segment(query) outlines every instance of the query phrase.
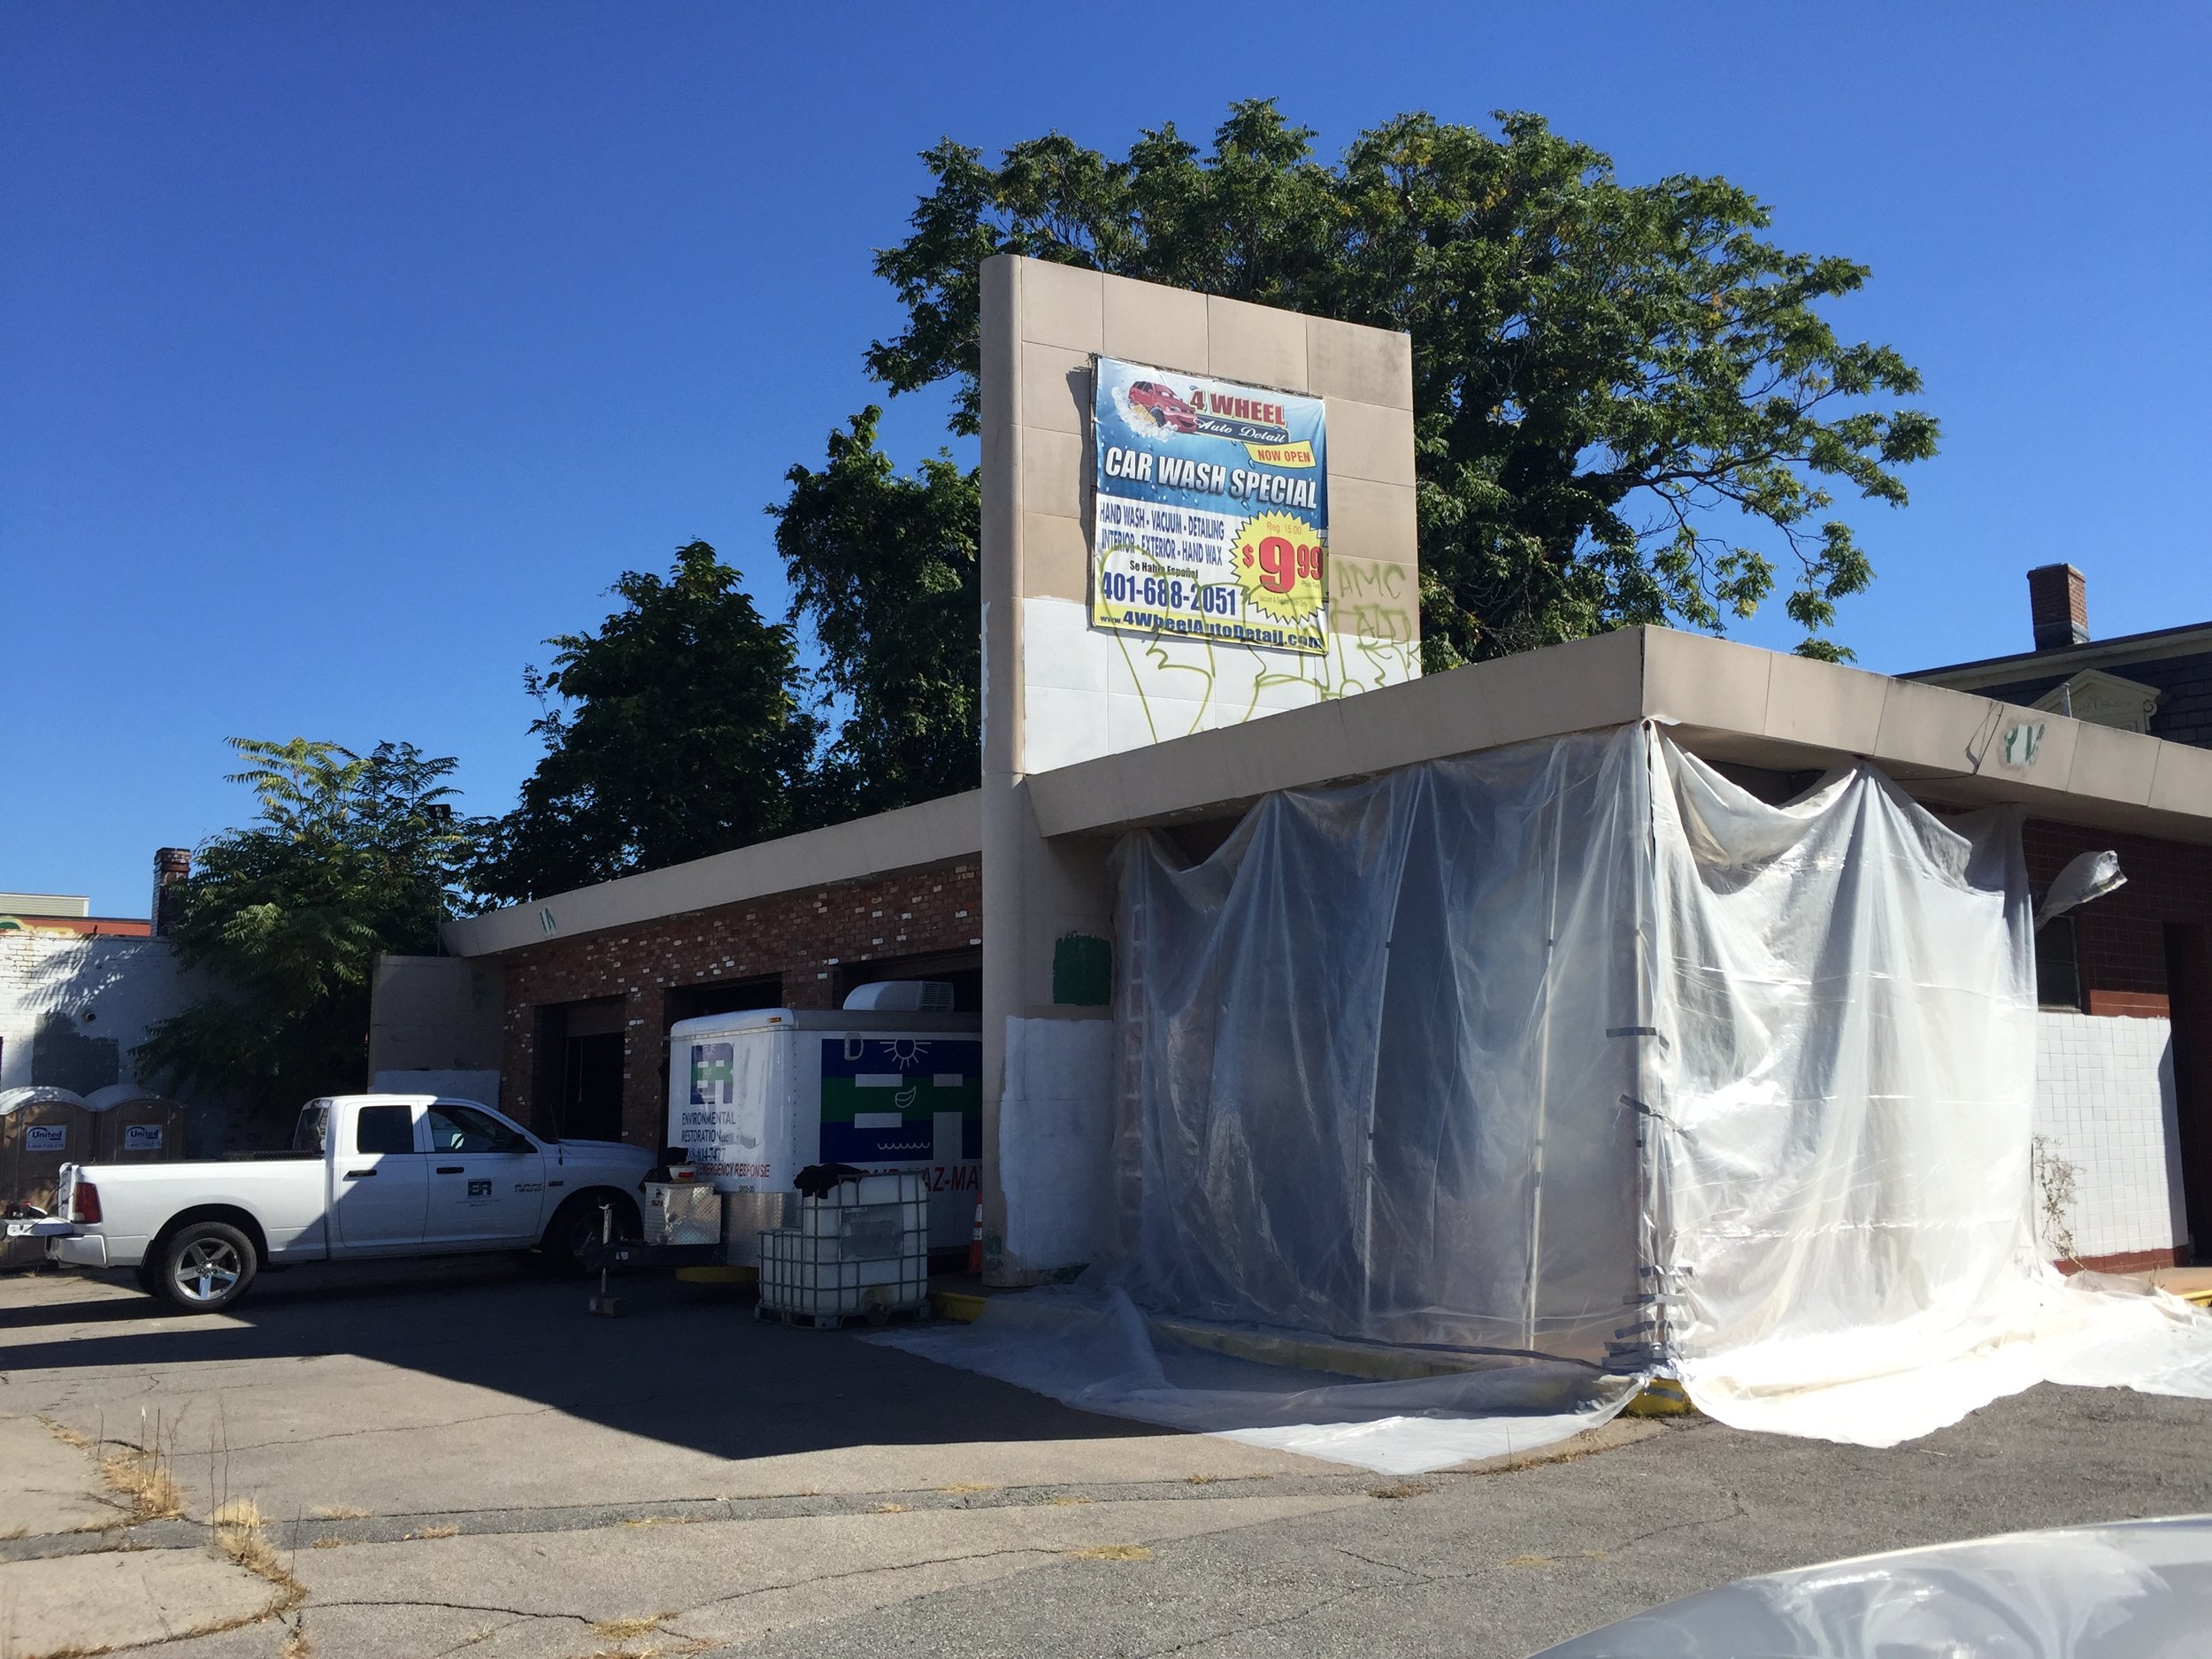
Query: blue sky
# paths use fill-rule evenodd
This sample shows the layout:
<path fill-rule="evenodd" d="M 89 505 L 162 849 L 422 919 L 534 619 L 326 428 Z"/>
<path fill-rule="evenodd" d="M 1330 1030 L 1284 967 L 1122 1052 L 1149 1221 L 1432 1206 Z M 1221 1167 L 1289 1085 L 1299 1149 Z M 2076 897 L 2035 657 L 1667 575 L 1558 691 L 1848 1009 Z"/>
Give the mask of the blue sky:
<path fill-rule="evenodd" d="M 1786 244 L 1870 264 L 1869 288 L 1831 312 L 1840 331 L 1893 342 L 1924 372 L 1945 452 L 1910 473 L 1910 507 L 1852 511 L 1879 576 L 1839 626 L 1866 667 L 1899 670 L 2026 649 L 2024 569 L 2063 558 L 2085 567 L 2099 636 L 2212 618 L 2212 549 L 2200 516 L 2212 342 L 2205 301 L 2212 157 L 2212 12 L 2200 6 L 1507 5 L 966 7 L 479 4 L 114 5 L 80 2 L 0 9 L 0 584 L 8 672 L 0 695 L 0 888 L 90 893 L 97 913 L 144 914 L 153 848 L 193 842 L 249 815 L 223 737 L 402 738 L 459 758 L 468 810 L 503 810 L 537 755 L 520 673 L 552 633 L 597 625 L 612 578 L 703 536 L 741 568 L 765 610 L 787 602 L 762 511 L 794 461 L 818 464 L 826 431 L 872 397 L 859 354 L 897 320 L 870 252 L 897 237 L 925 178 L 915 154 L 944 134 L 990 150 L 1054 127 L 1114 152 L 1163 118 L 1203 137 L 1233 96 L 1276 95 L 1332 156 L 1351 134 L 1409 107 L 1468 122 L 1522 107 L 1612 154 L 1626 179 L 1718 172 L 1769 201 Z M 887 439 L 909 461 L 941 442 L 941 401 L 896 401 Z M 1777 608 L 1739 636 L 1782 646 L 1795 637 Z"/>

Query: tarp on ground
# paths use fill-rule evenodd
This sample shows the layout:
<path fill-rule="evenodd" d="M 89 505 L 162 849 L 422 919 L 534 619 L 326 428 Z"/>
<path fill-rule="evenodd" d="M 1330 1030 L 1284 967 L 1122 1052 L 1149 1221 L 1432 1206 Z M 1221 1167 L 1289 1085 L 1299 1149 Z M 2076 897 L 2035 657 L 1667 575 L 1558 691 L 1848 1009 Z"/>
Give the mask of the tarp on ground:
<path fill-rule="evenodd" d="M 1699 1406 L 1729 1423 L 1887 1445 L 2041 1379 L 2115 1381 L 2101 1332 L 2174 1392 L 2212 1392 L 2212 1323 L 2178 1303 L 2062 1285 L 2037 1246 L 2032 1163 L 2035 1009 L 2032 920 L 2016 813 L 1937 818 L 1867 766 L 1839 772 L 1785 806 L 1760 802 L 1646 723 L 1401 769 L 1356 786 L 1268 796 L 1209 857 L 1190 863 L 1162 835 L 1131 836 L 1118 851 L 1117 1246 L 1087 1286 L 1129 1302 L 992 1317 L 980 1332 L 921 1343 L 1056 1395 L 1155 1421 L 1186 1385 L 1196 1419 L 1259 1411 L 1263 1376 L 1200 1379 L 1162 1347 L 1162 1320 L 1308 1335 L 1366 1351 L 1455 1359 L 1471 1368 L 1455 1396 L 1401 1413 L 1379 1395 L 1333 1394 L 1310 1420 L 1342 1425 L 1364 1409 L 1411 1425 L 1517 1407 L 1500 1356 L 1520 1356 L 1585 1379 L 1571 1409 L 1536 1413 L 1578 1425 L 1617 1408 L 1621 1377 L 1675 1370 Z M 1418 1432 L 1389 1466 L 1419 1463 Z M 1090 1320 L 1047 1338 L 1039 1322 Z"/>

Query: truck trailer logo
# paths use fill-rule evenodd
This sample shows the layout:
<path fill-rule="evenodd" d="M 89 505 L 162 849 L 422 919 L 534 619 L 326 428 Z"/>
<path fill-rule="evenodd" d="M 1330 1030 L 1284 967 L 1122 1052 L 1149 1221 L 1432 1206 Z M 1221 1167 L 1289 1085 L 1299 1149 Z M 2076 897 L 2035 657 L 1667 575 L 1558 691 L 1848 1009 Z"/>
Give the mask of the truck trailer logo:
<path fill-rule="evenodd" d="M 824 1161 L 871 1164 L 887 1162 L 963 1162 L 979 1158 L 981 1044 L 974 1039 L 874 1039 L 849 1036 L 825 1040 L 821 1044 L 820 1156 Z"/>
<path fill-rule="evenodd" d="M 689 1103 L 695 1106 L 729 1105 L 734 1102 L 733 1045 L 728 1041 L 692 1044 L 691 1048 Z"/>

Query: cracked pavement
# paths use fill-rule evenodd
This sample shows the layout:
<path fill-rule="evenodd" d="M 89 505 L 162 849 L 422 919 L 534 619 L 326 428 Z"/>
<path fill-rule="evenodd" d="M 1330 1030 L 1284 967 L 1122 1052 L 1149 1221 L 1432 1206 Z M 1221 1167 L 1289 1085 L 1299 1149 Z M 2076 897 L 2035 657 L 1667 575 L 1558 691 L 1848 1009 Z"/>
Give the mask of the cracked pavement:
<path fill-rule="evenodd" d="M 1749 1573 L 1900 1546 L 2071 1521 L 2212 1510 L 2212 1405 L 2116 1392 L 2041 1388 L 1889 1453 L 1739 1433 L 1706 1423 L 1620 1423 L 1546 1461 L 1393 1481 L 1321 1461 L 1094 1417 L 849 1337 L 757 1325 L 730 1294 L 641 1277 L 625 1284 L 631 1318 L 589 1319 L 581 1286 L 483 1260 L 273 1274 L 235 1316 L 169 1317 L 123 1285 L 59 1275 L 0 1278 L 0 1659 L 76 1644 L 169 1659 L 342 1659 L 367 1655 L 544 1659 L 696 1653 L 1111 1655 L 1325 1654 L 1519 1655 L 1642 1608 Z M 184 1515 L 133 1523 L 87 1452 L 60 1437 L 162 1446 Z M 299 1606 L 265 1617 L 272 1586 L 211 1552 L 208 1515 L 221 1500 L 253 1500 Z"/>

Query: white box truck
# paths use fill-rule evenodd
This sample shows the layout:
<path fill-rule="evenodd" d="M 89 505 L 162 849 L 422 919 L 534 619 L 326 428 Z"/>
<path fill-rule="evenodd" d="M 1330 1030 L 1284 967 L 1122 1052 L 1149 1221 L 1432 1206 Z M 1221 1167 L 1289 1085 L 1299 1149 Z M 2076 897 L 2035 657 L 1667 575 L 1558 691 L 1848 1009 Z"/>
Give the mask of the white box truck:
<path fill-rule="evenodd" d="M 835 1010 L 762 1009 L 686 1019 L 672 1027 L 668 1144 L 684 1147 L 703 1178 L 726 1193 L 793 1192 L 798 1171 L 814 1164 L 848 1164 L 871 1173 L 921 1173 L 927 1191 L 932 1250 L 967 1250 L 979 1194 L 981 1144 L 980 1021 L 977 1015 L 848 1008 Z"/>

